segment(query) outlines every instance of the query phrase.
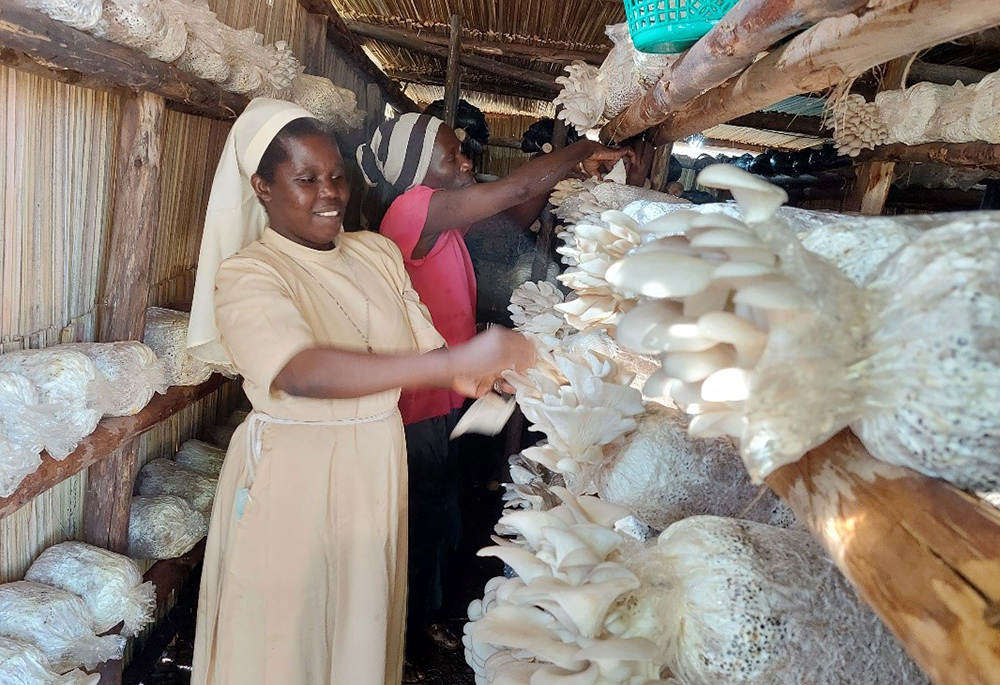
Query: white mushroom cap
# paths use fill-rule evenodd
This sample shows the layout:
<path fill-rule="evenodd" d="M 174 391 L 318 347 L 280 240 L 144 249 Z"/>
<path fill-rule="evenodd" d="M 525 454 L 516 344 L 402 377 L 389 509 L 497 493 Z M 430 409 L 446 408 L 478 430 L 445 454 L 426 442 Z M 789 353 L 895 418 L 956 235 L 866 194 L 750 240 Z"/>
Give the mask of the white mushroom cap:
<path fill-rule="evenodd" d="M 684 297 L 701 291 L 710 283 L 713 265 L 701 259 L 665 251 L 651 251 L 634 253 L 615 263 L 607 271 L 605 278 L 613 285 L 623 290 L 651 297 Z"/>
<path fill-rule="evenodd" d="M 709 402 L 741 402 L 748 399 L 751 379 L 751 372 L 745 369 L 732 367 L 717 371 L 703 381 L 701 391 L 702 399 Z"/>
<path fill-rule="evenodd" d="M 630 217 L 623 212 L 616 210 L 608 210 L 601 213 L 600 217 L 602 221 L 624 227 L 636 232 L 642 231 L 642 228 L 636 220 Z"/>
<path fill-rule="evenodd" d="M 698 234 L 690 240 L 692 247 L 727 248 L 747 248 L 762 249 L 766 248 L 765 244 L 745 230 L 735 230 L 724 228 L 715 228 Z"/>
<path fill-rule="evenodd" d="M 680 406 L 684 406 L 702 401 L 701 390 L 701 383 L 689 383 L 676 379 L 672 379 L 668 384 L 667 389 L 671 398 Z"/>
<path fill-rule="evenodd" d="M 688 428 L 689 436 L 697 438 L 710 438 L 726 435 L 741 438 L 745 421 L 739 411 L 720 411 L 701 414 L 692 418 Z"/>
<path fill-rule="evenodd" d="M 741 209 L 748 224 L 769 220 L 773 216 L 779 207 L 788 201 L 787 193 L 783 189 L 732 165 L 724 164 L 718 164 L 707 167 L 698 174 L 697 183 L 706 187 L 730 190 Z"/>
<path fill-rule="evenodd" d="M 660 349 L 646 348 L 643 343 L 646 336 L 652 328 L 665 321 L 681 316 L 682 308 L 680 304 L 668 301 L 658 300 L 652 300 L 641 303 L 624 315 L 618 323 L 615 332 L 614 337 L 617 342 L 625 347 L 641 354 L 652 354 L 659 353 Z"/>
<path fill-rule="evenodd" d="M 699 215 L 691 221 L 690 228 L 723 228 L 747 232 L 748 228 L 744 223 L 732 216 L 718 212 L 705 212 L 697 214 Z"/>
<path fill-rule="evenodd" d="M 774 266 L 758 263 L 746 261 L 731 261 L 718 265 L 712 275 L 712 280 L 733 279 L 741 279 L 776 274 L 777 270 Z"/>
<path fill-rule="evenodd" d="M 738 289 L 733 299 L 733 303 L 771 310 L 788 310 L 795 311 L 809 309 L 810 304 L 803 293 L 788 280 L 771 280 L 754 283 Z"/>
<path fill-rule="evenodd" d="M 653 326 L 647 333 L 643 341 L 643 346 L 654 354 L 666 351 L 699 351 L 706 350 L 718 344 L 718 341 L 712 340 L 700 335 L 696 319 L 689 317 L 675 317 Z"/>
<path fill-rule="evenodd" d="M 662 356 L 664 372 L 680 380 L 691 383 L 703 380 L 716 371 L 732 366 L 735 361 L 735 353 L 729 345 L 718 345 L 710 349 L 698 352 L 670 352 Z"/>
<path fill-rule="evenodd" d="M 726 312 L 711 312 L 700 317 L 698 321 L 699 332 L 704 337 L 733 345 L 737 354 L 736 364 L 744 368 L 751 368 L 759 358 L 767 344 L 768 336 L 749 321 L 739 316 Z"/>
<path fill-rule="evenodd" d="M 669 236 L 683 234 L 702 214 L 691 210 L 677 210 L 666 214 L 643 225 L 638 231 L 645 234 L 661 234 Z"/>

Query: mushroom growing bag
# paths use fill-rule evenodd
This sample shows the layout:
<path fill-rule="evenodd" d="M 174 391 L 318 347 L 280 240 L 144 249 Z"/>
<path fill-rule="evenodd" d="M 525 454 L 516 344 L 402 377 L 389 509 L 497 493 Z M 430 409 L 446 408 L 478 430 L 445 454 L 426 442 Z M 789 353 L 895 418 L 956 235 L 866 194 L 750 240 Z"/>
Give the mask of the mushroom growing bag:
<path fill-rule="evenodd" d="M 49 547 L 32 564 L 25 576 L 26 580 L 57 587 L 80 596 L 92 613 L 97 633 L 108 632 L 119 623 L 124 622 L 122 635 L 135 636 L 143 626 L 151 620 L 155 604 L 155 589 L 150 582 L 142 583 L 142 576 L 136 563 L 127 557 L 85 543 L 70 541 Z"/>
<path fill-rule="evenodd" d="M 182 444 L 175 457 L 175 461 L 178 465 L 199 473 L 215 478 L 219 476 L 226 454 L 226 450 L 209 443 L 198 440 L 188 440 Z"/>
<path fill-rule="evenodd" d="M 165 366 L 157 358 L 152 349 L 137 340 L 107 343 L 84 343 L 65 345 L 58 348 L 79 352 L 89 357 L 107 382 L 104 401 L 108 406 L 104 413 L 109 416 L 130 416 L 136 414 L 147 405 L 155 393 L 164 393 L 167 387 Z"/>
<path fill-rule="evenodd" d="M 19 581 L 0 586 L 0 634 L 32 644 L 42 652 L 55 672 L 63 673 L 81 665 L 89 670 L 94 668 L 101 662 L 121 658 L 126 638 L 116 635 L 97 636 L 91 613 L 83 599 L 67 591 L 34 582 Z"/>
<path fill-rule="evenodd" d="M 809 534 L 755 523 L 712 516 L 697 516 L 672 524 L 659 538 L 658 543 L 625 563 L 643 581 L 636 613 L 658 615 L 666 648 L 666 665 L 682 685 L 796 685 L 840 682 L 873 685 L 915 685 L 928 682 L 874 613 L 859 600 L 851 587 Z"/>
<path fill-rule="evenodd" d="M 184 498 L 195 509 L 202 513 L 206 518 L 210 516 L 218 479 L 187 468 L 167 459 L 155 459 L 146 464 L 140 471 L 136 480 L 135 492 L 141 496 L 174 495 Z"/>
<path fill-rule="evenodd" d="M 37 391 L 28 379 L 18 374 L 0 372 L 0 497 L 8 497 L 14 492 L 26 476 L 35 471 L 41 463 L 39 455 L 47 442 L 55 444 L 62 432 L 60 425 L 53 416 L 50 405 L 39 405 Z M 68 453 L 72 448 L 72 442 L 58 446 L 57 451 Z"/>
<path fill-rule="evenodd" d="M 19 374 L 30 381 L 36 390 L 39 403 L 52 405 L 53 418 L 60 424 L 58 430 L 43 436 L 44 447 L 54 459 L 64 459 L 76 446 L 81 439 L 93 432 L 108 406 L 108 385 L 90 358 L 83 354 L 64 347 L 57 346 L 45 349 L 13 352 L 0 355 L 0 372 Z"/>
<path fill-rule="evenodd" d="M 57 674 L 50 669 L 48 661 L 40 650 L 31 644 L 10 638 L 0 637 L 0 682 L 4 685 L 97 685 L 101 677 L 97 674 L 88 674 L 76 669 L 63 675 Z"/>
<path fill-rule="evenodd" d="M 185 386 L 198 385 L 208 380 L 213 372 L 219 372 L 234 376 L 232 368 L 210 365 L 187 354 L 187 332 L 189 317 L 188 313 L 162 308 L 152 307 L 147 310 L 146 323 L 143 340 L 166 366 L 167 384 L 173 386 Z"/>
<path fill-rule="evenodd" d="M 182 498 L 174 495 L 160 495 L 149 497 L 133 497 L 130 513 L 129 542 L 129 556 L 138 559 L 169 559 L 182 556 L 192 549 L 198 541 L 206 535 L 208 527 L 205 517 Z"/>

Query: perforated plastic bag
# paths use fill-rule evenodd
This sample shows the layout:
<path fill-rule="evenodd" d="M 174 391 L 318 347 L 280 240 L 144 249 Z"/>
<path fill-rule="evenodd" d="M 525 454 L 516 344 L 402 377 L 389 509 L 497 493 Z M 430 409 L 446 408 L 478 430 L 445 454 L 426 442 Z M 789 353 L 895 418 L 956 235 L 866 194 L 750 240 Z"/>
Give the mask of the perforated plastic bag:
<path fill-rule="evenodd" d="M 218 477 L 226 456 L 226 450 L 212 444 L 198 440 L 188 440 L 181 445 L 175 457 L 175 461 L 178 465 L 199 473 L 213 477 Z"/>
<path fill-rule="evenodd" d="M 184 467 L 168 459 L 156 459 L 151 461 L 142 468 L 137 476 L 135 489 L 136 494 L 144 496 L 175 495 L 183 498 L 190 503 L 193 508 L 201 512 L 206 518 L 210 515 L 217 485 L 217 479 Z"/>
<path fill-rule="evenodd" d="M 102 0 L 25 0 L 25 6 L 39 10 L 53 19 L 69 25 L 80 30 L 88 31 L 94 28 L 101 19 L 102 11 Z"/>
<path fill-rule="evenodd" d="M 751 483 L 736 447 L 729 438 L 695 439 L 687 436 L 688 417 L 679 410 L 648 402 L 646 414 L 638 418 L 638 428 L 611 448 L 611 453 L 593 478 L 601 498 L 628 508 L 638 519 L 660 532 L 674 522 L 694 515 L 709 514 L 751 520 L 783 527 L 797 526 L 793 513 L 773 493 Z"/>
<path fill-rule="evenodd" d="M 155 605 L 155 589 L 151 582 L 142 583 L 142 575 L 136 563 L 128 557 L 80 542 L 70 541 L 49 547 L 33 563 L 25 575 L 26 580 L 61 588 L 82 597 L 93 616 L 96 632 L 105 633 L 124 621 L 122 635 L 135 636 L 145 624 L 151 621 Z"/>
<path fill-rule="evenodd" d="M 138 559 L 169 559 L 182 556 L 192 549 L 207 533 L 208 524 L 204 516 L 179 496 L 172 495 L 161 495 L 150 497 L 134 497 L 131 503 L 129 537 L 129 556 Z"/>
<path fill-rule="evenodd" d="M 109 407 L 104 414 L 110 416 L 128 416 L 136 414 L 147 405 L 155 393 L 164 393 L 167 387 L 165 366 L 149 347 L 137 341 L 125 341 L 108 343 L 80 343 L 61 346 L 60 348 L 83 353 L 90 358 L 107 383 L 105 401 Z"/>
<path fill-rule="evenodd" d="M 916 685 L 928 681 L 873 612 L 858 599 L 854 591 L 810 535 L 753 522 L 699 515 L 673 524 L 660 536 L 657 544 L 622 562 L 642 580 L 635 615 L 656 617 L 661 631 L 655 641 L 666 645 L 667 665 L 679 682 L 685 685 L 797 685 L 841 682 L 871 685 Z"/>
<path fill-rule="evenodd" d="M 53 417 L 50 406 L 39 406 L 37 391 L 28 379 L 18 374 L 0 372 L 0 497 L 8 497 L 14 492 L 26 476 L 35 471 L 41 463 L 39 455 L 47 440 L 55 440 L 60 433 L 60 425 Z M 71 445 L 64 445 L 62 449 L 72 449 Z"/>
<path fill-rule="evenodd" d="M 92 31 L 94 35 L 125 46 L 137 49 L 144 52 L 163 41 L 169 29 L 166 12 L 159 0 L 104 0 L 102 16 Z"/>
<path fill-rule="evenodd" d="M 188 35 L 184 50 L 176 63 L 178 67 L 201 78 L 218 83 L 226 82 L 231 72 L 231 65 L 227 58 L 229 49 L 229 34 L 235 31 L 218 20 L 205 2 L 187 2 L 188 7 L 185 19 Z"/>
<path fill-rule="evenodd" d="M 1000 218 L 994 213 L 938 216 L 943 225 L 926 233 L 887 261 L 868 288 L 875 320 L 867 341 L 865 358 L 855 363 L 849 371 L 864 384 L 864 407 L 853 427 L 868 449 L 881 460 L 913 468 L 928 475 L 943 478 L 965 489 L 996 490 L 1000 487 L 1000 347 L 996 342 L 1000 324 Z"/>
<path fill-rule="evenodd" d="M 296 78 L 291 87 L 291 100 L 308 110 L 317 118 L 331 125 L 335 130 L 344 131 L 357 128 L 364 123 L 365 113 L 357 108 L 356 96 L 353 92 L 335 85 L 327 78 L 302 73 Z"/>
<path fill-rule="evenodd" d="M 29 643 L 0 636 L 0 682 L 4 685 L 98 685 L 100 678 L 99 674 L 87 674 L 79 670 L 73 670 L 61 676 L 50 669 L 48 661 L 40 650 Z"/>
<path fill-rule="evenodd" d="M 43 441 L 46 449 L 53 458 L 60 459 L 65 458 L 82 438 L 91 433 L 108 407 L 108 385 L 89 358 L 80 352 L 57 346 L 41 350 L 25 350 L 0 355 L 0 372 L 15 373 L 27 378 L 36 389 L 40 403 L 53 405 L 53 416 L 61 425 L 57 434 L 45 435 Z"/>
<path fill-rule="evenodd" d="M 165 366 L 168 384 L 185 386 L 198 385 L 208 380 L 212 373 L 219 372 L 231 376 L 236 374 L 230 366 L 210 365 L 189 355 L 186 350 L 189 313 L 154 307 L 147 309 L 146 321 L 143 342 L 150 347 Z"/>
<path fill-rule="evenodd" d="M 83 599 L 65 590 L 27 581 L 18 581 L 0 586 L 0 634 L 30 643 L 40 650 L 49 662 L 53 671 L 63 673 L 81 665 L 89 670 L 105 661 L 120 658 L 126 639 L 117 635 L 96 636 L 92 616 Z"/>
<path fill-rule="evenodd" d="M 606 26 L 605 34 L 611 39 L 614 46 L 601 66 L 598 80 L 605 93 L 604 114 L 606 118 L 613 118 L 644 93 L 643 74 L 639 71 L 634 58 L 635 49 L 631 39 L 627 23 Z"/>

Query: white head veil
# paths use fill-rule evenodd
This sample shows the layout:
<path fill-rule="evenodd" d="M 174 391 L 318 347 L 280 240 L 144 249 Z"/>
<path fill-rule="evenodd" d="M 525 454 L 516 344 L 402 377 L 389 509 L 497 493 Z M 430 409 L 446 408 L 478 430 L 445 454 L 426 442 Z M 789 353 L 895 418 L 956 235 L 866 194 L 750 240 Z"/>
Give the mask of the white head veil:
<path fill-rule="evenodd" d="M 214 297 L 216 273 L 223 261 L 260 238 L 267 224 L 267 217 L 250 184 L 250 177 L 254 174 L 267 147 L 284 126 L 295 119 L 314 117 L 309 111 L 290 102 L 266 98 L 258 98 L 251 101 L 233 125 L 227 138 L 215 175 L 209 199 L 197 270 L 187 341 L 187 352 L 193 356 L 210 364 L 228 364 L 229 360 L 219 341 L 219 335 L 215 324 Z"/>

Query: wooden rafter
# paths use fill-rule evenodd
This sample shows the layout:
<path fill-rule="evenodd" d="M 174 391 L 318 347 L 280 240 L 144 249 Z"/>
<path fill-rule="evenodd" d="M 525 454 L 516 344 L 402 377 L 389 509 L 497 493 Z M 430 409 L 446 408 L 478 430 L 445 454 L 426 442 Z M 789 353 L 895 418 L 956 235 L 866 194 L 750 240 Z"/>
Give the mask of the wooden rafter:
<path fill-rule="evenodd" d="M 463 82 L 463 90 L 499 95 L 531 99 L 549 102 L 553 101 L 553 94 L 529 87 L 505 82 L 486 82 L 466 79 Z M 424 73 L 406 70 L 391 69 L 386 72 L 390 77 L 402 82 L 415 83 L 424 85 L 441 86 L 445 85 L 444 75 L 439 73 Z"/>
<path fill-rule="evenodd" d="M 23 54 L 47 66 L 32 70 L 52 72 L 57 80 L 101 89 L 119 91 L 125 89 L 150 92 L 162 97 L 180 110 L 219 119 L 235 118 L 248 103 L 245 97 L 226 92 L 213 83 L 200 79 L 173 66 L 150 58 L 131 49 L 98 38 L 51 19 L 39 12 L 8 3 L 0 3 L 0 47 L 7 48 L 0 53 L 0 63 L 19 68 L 25 66 Z"/>
<path fill-rule="evenodd" d="M 575 61 L 579 61 L 598 66 L 603 62 L 607 53 L 571 50 L 519 42 L 501 42 L 484 40 L 463 34 L 462 39 L 463 49 L 481 56 L 494 58 L 501 57 L 526 59 L 544 63 L 569 64 Z M 396 35 L 442 47 L 448 47 L 448 37 L 429 31 L 418 31 L 395 27 L 389 27 L 358 21 L 346 19 L 345 23 L 348 28 L 359 35 L 367 35 L 379 29 L 392 30 Z"/>
<path fill-rule="evenodd" d="M 826 19 L 754 63 L 733 79 L 692 99 L 664 97 L 662 81 L 624 113 L 608 124 L 602 132 L 604 139 L 620 140 L 655 124 L 661 124 L 661 136 L 678 139 L 711 126 L 760 109 L 793 95 L 823 90 L 863 73 L 878 64 L 1000 23 L 1000 4 L 992 0 L 923 0 L 919 2 L 898 2 L 886 3 L 860 17 L 852 15 Z"/>
<path fill-rule="evenodd" d="M 839 17 L 864 7 L 868 0 L 742 0 L 707 34 L 678 59 L 664 76 L 641 97 L 604 127 L 601 134 L 602 140 L 620 142 L 664 121 L 670 113 L 707 91 L 718 86 L 751 64 L 761 52 L 770 48 L 778 41 L 800 29 L 828 17 Z M 774 100 L 740 113 L 745 114 L 777 101 Z M 723 123 L 725 119 L 708 124 Z"/>
<path fill-rule="evenodd" d="M 503 63 L 493 59 L 462 53 L 460 61 L 463 66 L 497 75 L 509 80 L 525 83 L 537 89 L 550 93 L 553 97 L 560 91 L 560 86 L 556 84 L 554 76 L 530 69 L 524 69 Z M 446 60 L 448 56 L 448 48 L 413 37 L 406 32 L 395 29 L 367 24 L 352 23 L 352 27 L 360 37 L 386 43 L 418 53 Z"/>

